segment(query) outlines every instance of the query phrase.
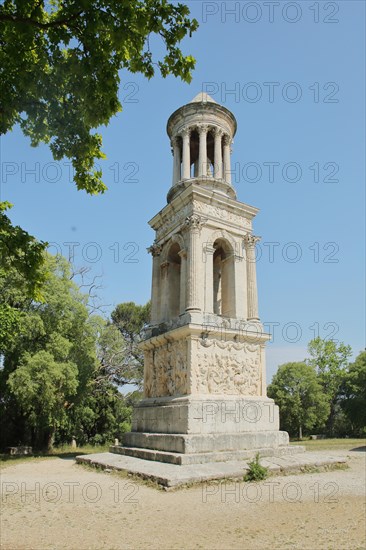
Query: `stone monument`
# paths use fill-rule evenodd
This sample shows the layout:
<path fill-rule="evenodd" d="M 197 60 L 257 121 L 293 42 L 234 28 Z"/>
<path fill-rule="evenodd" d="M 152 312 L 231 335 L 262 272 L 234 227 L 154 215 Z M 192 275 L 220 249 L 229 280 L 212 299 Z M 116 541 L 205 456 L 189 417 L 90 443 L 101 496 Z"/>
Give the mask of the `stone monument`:
<path fill-rule="evenodd" d="M 153 259 L 151 324 L 145 329 L 145 338 L 141 345 L 144 353 L 144 397 L 134 409 L 132 431 L 124 436 L 123 446 L 112 446 L 111 451 L 140 458 L 177 464 L 189 464 L 235 460 L 251 456 L 258 451 L 264 456 L 279 456 L 290 452 L 288 433 L 279 430 L 279 409 L 266 394 L 265 363 L 265 345 L 269 338 L 259 320 L 256 273 L 256 244 L 259 238 L 253 234 L 252 222 L 259 209 L 238 201 L 231 180 L 231 147 L 237 126 L 234 115 L 206 94 L 200 93 L 191 102 L 175 111 L 168 120 L 167 129 L 173 152 L 173 178 L 166 205 L 149 223 L 155 233 L 155 241 L 149 249 Z"/>

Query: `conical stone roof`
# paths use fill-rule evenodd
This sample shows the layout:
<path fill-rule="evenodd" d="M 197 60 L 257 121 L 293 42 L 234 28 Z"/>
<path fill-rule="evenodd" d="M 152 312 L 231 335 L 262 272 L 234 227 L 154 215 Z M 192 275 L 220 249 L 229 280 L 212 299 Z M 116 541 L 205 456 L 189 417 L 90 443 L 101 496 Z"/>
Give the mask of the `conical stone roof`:
<path fill-rule="evenodd" d="M 204 92 L 200 92 L 192 99 L 190 103 L 206 103 L 208 102 L 217 104 L 217 102 L 210 96 L 206 93 Z"/>

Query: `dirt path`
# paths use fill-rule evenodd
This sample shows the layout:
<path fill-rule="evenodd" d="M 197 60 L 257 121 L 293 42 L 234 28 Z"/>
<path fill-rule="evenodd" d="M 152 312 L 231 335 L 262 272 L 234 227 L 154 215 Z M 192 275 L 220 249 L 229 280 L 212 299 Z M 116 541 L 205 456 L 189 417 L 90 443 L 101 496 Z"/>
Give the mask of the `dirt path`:
<path fill-rule="evenodd" d="M 366 549 L 365 492 L 365 452 L 327 451 L 326 454 L 351 456 L 348 470 L 270 478 L 258 484 L 231 483 L 206 484 L 171 492 L 166 492 L 115 474 L 97 472 L 75 464 L 74 460 L 54 458 L 8 466 L 1 471 L 2 507 L 1 530 L 1 550 L 26 549 L 70 549 L 75 550 L 98 549 L 221 549 L 238 548 L 247 550 L 268 549 Z"/>

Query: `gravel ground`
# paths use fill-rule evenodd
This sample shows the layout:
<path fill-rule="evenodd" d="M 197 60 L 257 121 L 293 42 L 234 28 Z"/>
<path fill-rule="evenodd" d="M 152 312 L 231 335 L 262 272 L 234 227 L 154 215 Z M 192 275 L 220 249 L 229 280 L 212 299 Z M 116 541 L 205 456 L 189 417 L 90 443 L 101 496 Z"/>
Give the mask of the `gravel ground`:
<path fill-rule="evenodd" d="M 241 549 L 245 550 L 270 549 L 366 549 L 366 468 L 364 451 L 327 451 L 323 454 L 335 456 L 349 456 L 349 469 L 308 474 L 273 477 L 256 484 L 225 482 L 206 484 L 167 492 L 119 474 L 100 472 L 76 464 L 73 459 L 53 458 L 8 465 L 1 472 L 1 550 L 26 549 L 70 549 L 74 550 L 99 549 Z"/>

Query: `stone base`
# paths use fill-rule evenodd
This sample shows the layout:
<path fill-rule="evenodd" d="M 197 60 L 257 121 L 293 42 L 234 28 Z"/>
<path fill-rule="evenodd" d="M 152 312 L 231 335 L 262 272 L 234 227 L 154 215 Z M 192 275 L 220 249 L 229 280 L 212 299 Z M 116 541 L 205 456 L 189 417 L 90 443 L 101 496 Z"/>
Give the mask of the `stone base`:
<path fill-rule="evenodd" d="M 279 430 L 279 419 L 278 408 L 270 398 L 258 396 L 240 397 L 223 395 L 216 398 L 204 396 L 193 396 L 177 398 L 152 398 L 142 400 L 135 408 L 133 413 L 132 432 L 123 435 L 123 446 L 111 446 L 111 452 L 144 459 L 175 464 L 194 464 L 232 460 L 250 459 L 258 452 L 263 456 L 276 456 L 303 451 L 303 447 L 289 448 L 289 437 L 287 433 Z"/>

